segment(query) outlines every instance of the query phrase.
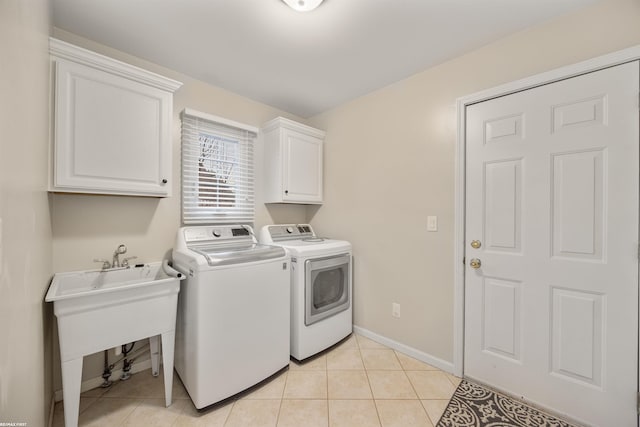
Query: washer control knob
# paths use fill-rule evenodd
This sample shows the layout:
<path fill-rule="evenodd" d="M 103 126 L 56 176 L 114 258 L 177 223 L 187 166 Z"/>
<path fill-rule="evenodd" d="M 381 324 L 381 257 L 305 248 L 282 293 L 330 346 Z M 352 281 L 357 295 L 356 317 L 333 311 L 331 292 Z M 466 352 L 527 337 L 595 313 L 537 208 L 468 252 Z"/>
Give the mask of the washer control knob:
<path fill-rule="evenodd" d="M 287 233 L 291 234 L 291 232 L 292 234 L 294 230 L 293 227 L 290 226 L 286 228 Z"/>
<path fill-rule="evenodd" d="M 213 230 L 212 235 L 213 233 L 213 236 L 217 238 L 221 236 L 221 232 L 218 230 Z"/>

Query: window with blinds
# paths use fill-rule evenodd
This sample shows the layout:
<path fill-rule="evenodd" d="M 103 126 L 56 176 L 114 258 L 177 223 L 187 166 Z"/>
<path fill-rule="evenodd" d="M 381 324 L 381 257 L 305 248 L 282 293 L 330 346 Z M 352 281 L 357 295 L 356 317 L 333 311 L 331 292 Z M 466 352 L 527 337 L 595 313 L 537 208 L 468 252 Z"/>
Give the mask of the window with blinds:
<path fill-rule="evenodd" d="M 254 187 L 253 142 L 258 133 L 256 128 L 222 118 L 188 109 L 182 111 L 182 219 L 184 224 L 252 223 L 254 219 Z"/>

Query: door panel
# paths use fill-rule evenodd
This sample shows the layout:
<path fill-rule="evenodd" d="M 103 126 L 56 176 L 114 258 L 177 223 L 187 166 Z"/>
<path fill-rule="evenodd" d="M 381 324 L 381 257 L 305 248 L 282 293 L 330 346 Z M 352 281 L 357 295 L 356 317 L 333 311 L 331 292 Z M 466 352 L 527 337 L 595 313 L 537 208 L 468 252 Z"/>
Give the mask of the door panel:
<path fill-rule="evenodd" d="M 521 171 L 522 167 L 521 159 L 487 163 L 485 167 L 484 177 L 486 189 L 484 202 L 485 212 L 485 232 L 487 249 L 515 253 L 520 252 L 521 220 Z"/>
<path fill-rule="evenodd" d="M 637 425 L 636 413 L 638 324 L 638 300 L 639 110 L 639 69 L 637 61 L 468 106 L 466 114 L 465 337 L 464 375 L 590 425 Z M 480 268 L 471 268 L 471 258 L 480 259 Z M 473 240 L 479 240 L 481 245 L 470 246 Z"/>
<path fill-rule="evenodd" d="M 601 295 L 556 288 L 551 291 L 553 295 L 552 306 L 552 373 L 599 387 L 602 385 L 602 377 L 603 347 L 602 343 L 603 321 L 602 313 L 603 303 L 603 296 Z"/>
<path fill-rule="evenodd" d="M 509 358 L 515 361 L 520 361 L 520 347 L 521 335 L 520 320 L 522 313 L 520 283 L 516 281 L 493 278 L 485 278 L 483 285 L 484 290 L 483 337 L 483 351 L 492 352 L 496 355 Z"/>
<path fill-rule="evenodd" d="M 553 167 L 552 202 L 552 210 L 553 256 L 572 257 L 576 259 L 602 261 L 604 256 L 603 243 L 605 241 L 603 223 L 605 207 L 603 194 L 604 186 L 604 177 L 603 170 L 605 153 L 604 150 L 568 153 L 552 155 Z"/>
<path fill-rule="evenodd" d="M 594 98 L 585 100 L 572 102 L 562 105 L 552 106 L 553 128 L 554 132 L 562 131 L 566 129 L 571 130 L 571 128 L 578 126 L 585 127 L 597 125 L 606 125 L 604 112 L 604 108 L 606 101 L 604 96 L 599 96 Z"/>

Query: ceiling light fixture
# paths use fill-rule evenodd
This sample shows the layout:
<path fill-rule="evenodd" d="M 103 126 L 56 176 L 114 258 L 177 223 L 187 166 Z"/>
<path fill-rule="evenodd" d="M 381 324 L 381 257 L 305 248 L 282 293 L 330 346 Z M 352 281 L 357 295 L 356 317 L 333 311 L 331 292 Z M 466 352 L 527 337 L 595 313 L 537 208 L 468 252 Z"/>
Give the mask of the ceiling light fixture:
<path fill-rule="evenodd" d="M 297 11 L 302 12 L 306 12 L 311 11 L 318 7 L 322 2 L 324 0 L 283 0 L 288 6 Z"/>

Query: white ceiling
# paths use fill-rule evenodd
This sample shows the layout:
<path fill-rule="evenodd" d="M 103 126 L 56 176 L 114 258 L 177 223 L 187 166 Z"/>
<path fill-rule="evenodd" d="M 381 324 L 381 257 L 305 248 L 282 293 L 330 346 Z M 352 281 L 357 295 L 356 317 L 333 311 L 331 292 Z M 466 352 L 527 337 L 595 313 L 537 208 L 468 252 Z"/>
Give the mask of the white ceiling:
<path fill-rule="evenodd" d="M 596 0 L 326 0 L 316 11 L 301 13 L 291 10 L 280 0 L 53 0 L 53 20 L 57 27 L 294 114 L 309 117 L 515 32 L 594 3 Z"/>

